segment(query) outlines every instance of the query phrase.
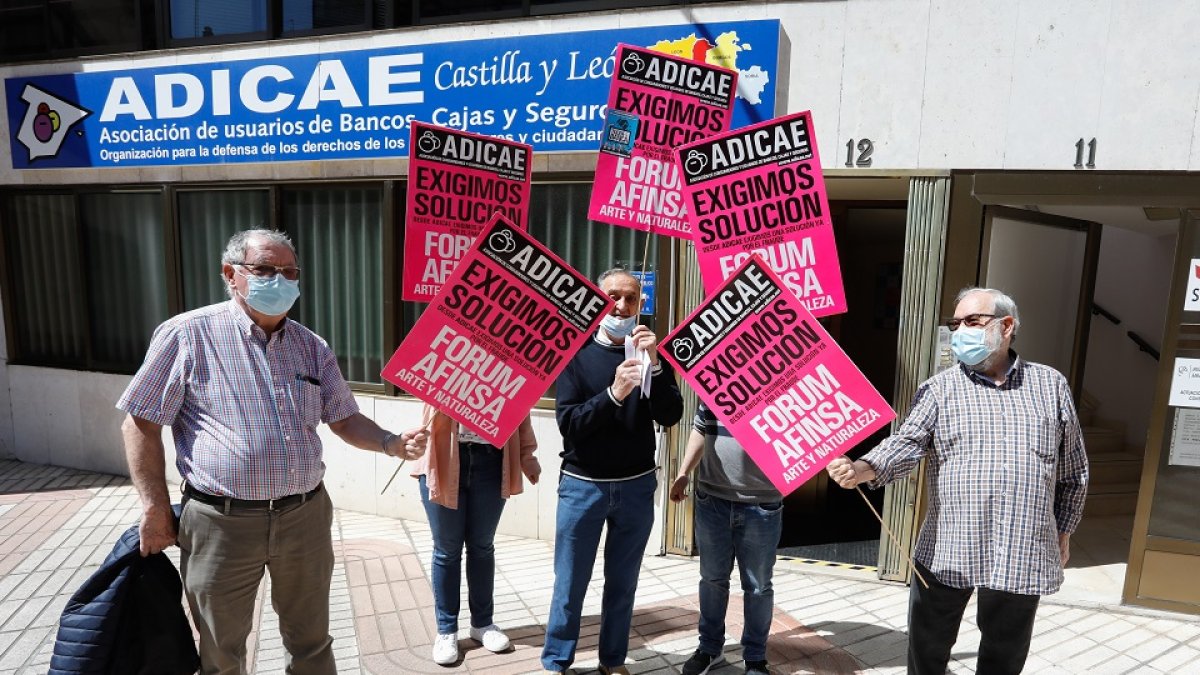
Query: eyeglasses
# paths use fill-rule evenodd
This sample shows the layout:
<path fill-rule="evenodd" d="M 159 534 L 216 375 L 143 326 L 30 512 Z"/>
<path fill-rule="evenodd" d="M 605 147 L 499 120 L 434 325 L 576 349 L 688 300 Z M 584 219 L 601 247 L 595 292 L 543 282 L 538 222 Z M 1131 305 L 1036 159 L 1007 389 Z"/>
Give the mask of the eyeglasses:
<path fill-rule="evenodd" d="M 969 327 L 981 327 L 987 325 L 991 319 L 998 318 L 997 315 L 984 313 L 974 313 L 961 318 L 951 318 L 944 323 L 952 331 L 957 330 L 961 324 L 965 324 Z"/>
<path fill-rule="evenodd" d="M 267 264 L 249 264 L 242 262 L 231 263 L 238 265 L 250 271 L 254 276 L 262 278 L 270 278 L 278 274 L 282 274 L 285 279 L 293 281 L 298 280 L 302 268 L 294 266 L 278 266 Z"/>

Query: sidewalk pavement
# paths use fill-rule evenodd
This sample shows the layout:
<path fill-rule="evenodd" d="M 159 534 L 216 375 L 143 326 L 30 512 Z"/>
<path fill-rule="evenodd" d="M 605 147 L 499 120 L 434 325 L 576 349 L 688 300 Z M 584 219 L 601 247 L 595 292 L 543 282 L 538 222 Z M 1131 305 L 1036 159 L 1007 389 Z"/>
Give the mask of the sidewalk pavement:
<path fill-rule="evenodd" d="M 553 580 L 551 543 L 502 535 L 497 537 L 496 622 L 506 629 L 515 647 L 509 654 L 491 654 L 464 636 L 461 661 L 450 668 L 434 665 L 428 658 L 434 631 L 430 576 L 431 538 L 427 524 L 337 510 L 333 527 L 336 561 L 331 594 L 331 628 L 339 672 L 345 675 L 474 672 L 500 674 L 540 672 L 539 656 Z M 97 567 L 122 532 L 137 521 L 140 504 L 127 478 L 0 460 L 0 673 L 46 673 L 59 615 L 68 598 Z M 873 572 L 836 571 L 780 561 L 775 574 L 775 615 L 768 655 L 774 673 L 900 673 L 904 671 L 907 588 L 875 579 Z M 1039 610 L 1027 673 L 1200 673 L 1200 624 L 1191 616 L 1119 606 L 1083 606 L 1049 596 Z M 646 556 L 642 567 L 630 647 L 632 673 L 676 674 L 696 646 L 698 562 L 693 558 Z M 262 603 L 250 648 L 256 673 L 283 673 L 283 651 L 270 602 Z M 599 564 L 587 597 L 576 674 L 596 672 L 599 601 L 602 587 Z M 979 634 L 969 607 L 951 664 L 951 673 L 974 673 Z M 740 674 L 740 595 L 735 593 L 729 608 L 725 666 L 710 671 L 715 675 Z"/>

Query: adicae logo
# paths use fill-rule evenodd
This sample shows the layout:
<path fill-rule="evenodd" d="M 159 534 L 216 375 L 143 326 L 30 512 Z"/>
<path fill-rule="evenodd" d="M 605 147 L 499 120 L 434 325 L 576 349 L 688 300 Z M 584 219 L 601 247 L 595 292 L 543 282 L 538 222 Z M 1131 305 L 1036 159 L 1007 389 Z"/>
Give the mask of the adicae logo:
<path fill-rule="evenodd" d="M 511 232 L 506 230 L 499 230 L 490 235 L 488 242 L 490 247 L 495 251 L 499 253 L 510 253 L 516 249 L 516 243 Z"/>
<path fill-rule="evenodd" d="M 438 150 L 441 145 L 441 141 L 432 130 L 425 130 L 418 142 L 420 150 L 425 153 L 432 153 Z"/>
<path fill-rule="evenodd" d="M 686 362 L 691 360 L 694 347 L 693 341 L 689 338 L 685 337 L 680 337 L 672 341 L 672 348 L 677 358 L 682 361 Z"/>
<path fill-rule="evenodd" d="M 641 72 L 646 66 L 646 62 L 635 52 L 631 52 L 622 60 L 622 68 L 625 73 L 629 75 L 635 75 Z"/>
<path fill-rule="evenodd" d="M 68 135 L 76 124 L 92 113 L 92 112 L 27 82 L 19 98 L 27 104 L 26 113 L 21 122 L 17 134 L 17 140 L 28 149 L 30 163 L 38 159 L 56 157 Z M 82 131 L 76 131 L 76 135 L 82 135 Z"/>
<path fill-rule="evenodd" d="M 686 172 L 691 176 L 695 176 L 703 172 L 707 166 L 708 160 L 704 154 L 698 150 L 694 149 L 689 151 L 688 155 L 685 159 L 684 166 Z"/>

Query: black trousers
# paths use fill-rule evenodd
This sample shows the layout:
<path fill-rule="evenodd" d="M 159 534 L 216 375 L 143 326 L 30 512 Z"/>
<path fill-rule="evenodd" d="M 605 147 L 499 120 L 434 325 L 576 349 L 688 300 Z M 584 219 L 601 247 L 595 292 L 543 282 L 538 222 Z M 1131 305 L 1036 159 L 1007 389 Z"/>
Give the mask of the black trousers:
<path fill-rule="evenodd" d="M 916 566 L 929 585 L 927 590 L 914 575 L 910 591 L 908 655 L 908 674 L 913 675 L 945 675 L 952 648 L 956 640 L 964 611 L 975 589 L 959 589 L 944 585 L 926 568 L 918 562 Z M 1019 594 L 980 588 L 977 611 L 977 621 L 981 634 L 976 671 L 977 675 L 1014 675 L 1022 671 L 1028 654 L 1039 596 Z"/>

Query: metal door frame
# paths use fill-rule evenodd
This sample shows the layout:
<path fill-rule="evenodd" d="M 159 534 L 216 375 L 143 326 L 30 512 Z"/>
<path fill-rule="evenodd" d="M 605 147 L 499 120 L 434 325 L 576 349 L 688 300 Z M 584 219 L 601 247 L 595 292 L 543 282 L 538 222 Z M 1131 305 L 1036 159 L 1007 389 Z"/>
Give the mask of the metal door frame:
<path fill-rule="evenodd" d="M 1188 556 L 1196 558 L 1188 566 L 1193 570 L 1200 568 L 1200 542 L 1153 535 L 1149 533 L 1151 513 L 1161 466 L 1170 444 L 1168 425 L 1173 419 L 1173 411 L 1168 402 L 1175 361 L 1181 352 L 1187 352 L 1184 356 L 1194 358 L 1200 351 L 1200 324 L 1185 321 L 1183 308 L 1186 290 L 1187 271 L 1195 254 L 1190 252 L 1200 245 L 1200 210 L 1187 210 L 1180 219 L 1164 337 L 1155 388 L 1155 395 L 1148 429 L 1146 446 L 1122 599 L 1126 603 L 1173 611 L 1200 614 L 1200 604 L 1166 599 L 1141 593 L 1147 558 L 1151 556 Z M 1158 584 L 1195 584 L 1194 577 L 1173 579 L 1155 579 Z"/>
<path fill-rule="evenodd" d="M 987 277 L 991 238 L 994 227 L 993 220 L 997 217 L 1086 233 L 1086 237 L 1080 294 L 1078 301 L 1070 368 L 1070 372 L 1065 374 L 1070 384 L 1074 400 L 1078 404 L 1083 389 L 1084 369 L 1088 344 L 1097 272 L 1102 227 L 1099 223 L 1036 211 L 1005 206 L 990 205 L 983 208 L 984 224 L 977 284 L 982 285 Z"/>

